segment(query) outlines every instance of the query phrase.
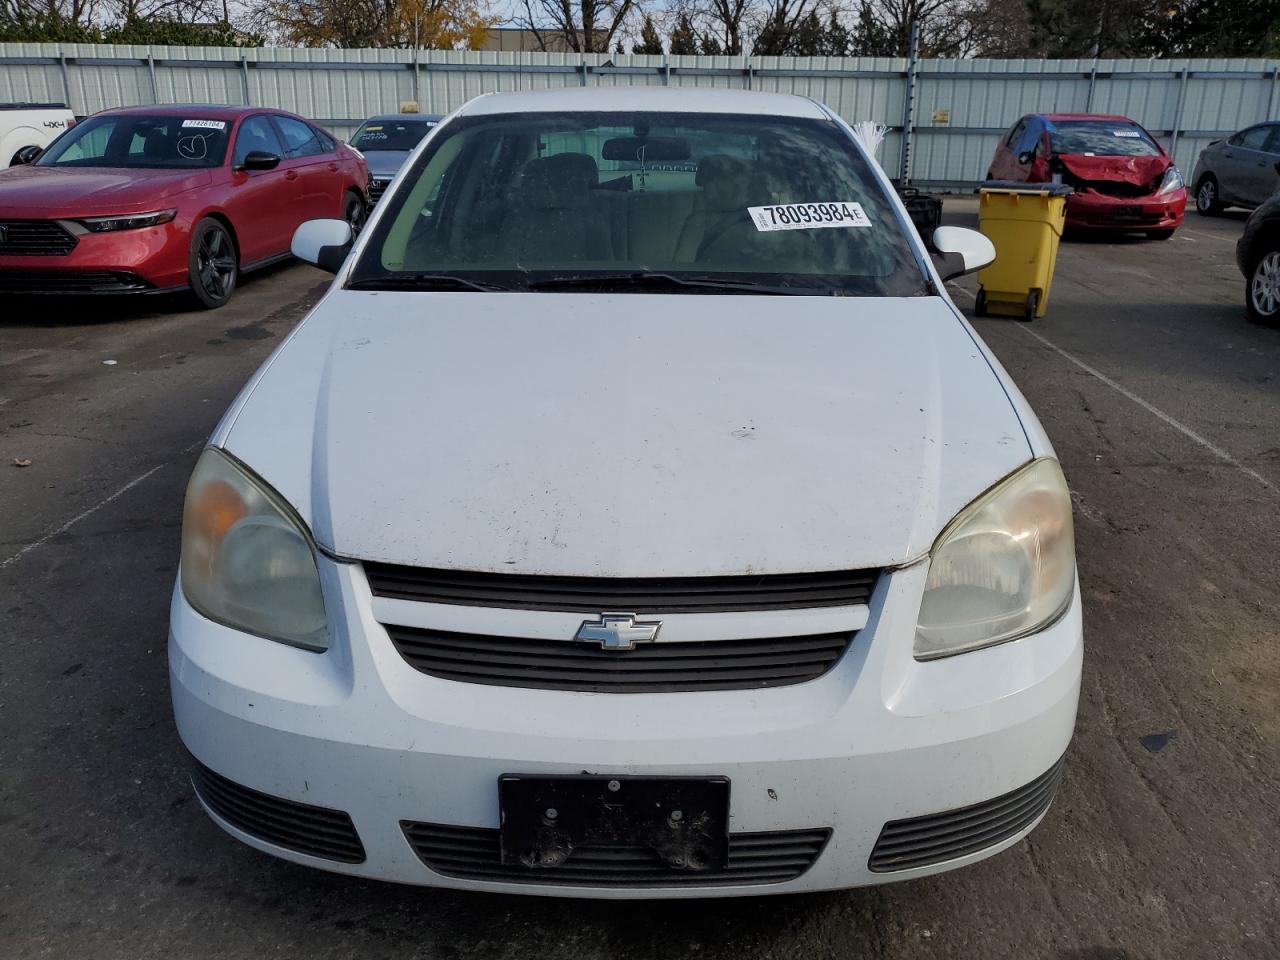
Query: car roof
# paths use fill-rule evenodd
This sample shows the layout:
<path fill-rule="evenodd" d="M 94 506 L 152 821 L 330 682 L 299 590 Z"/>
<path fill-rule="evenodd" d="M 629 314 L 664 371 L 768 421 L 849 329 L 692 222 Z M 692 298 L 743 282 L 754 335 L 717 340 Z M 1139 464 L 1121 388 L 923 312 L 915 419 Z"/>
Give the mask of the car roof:
<path fill-rule="evenodd" d="M 195 118 L 203 118 L 233 120 L 254 114 L 265 113 L 281 114 L 293 116 L 287 112 L 274 108 L 237 105 L 187 104 L 176 103 L 114 108 L 101 111 L 100 114 L 154 116 L 171 116 L 177 114 L 189 115 Z"/>
<path fill-rule="evenodd" d="M 396 122 L 400 121 L 415 122 L 430 122 L 437 123 L 443 119 L 443 115 L 413 113 L 409 114 L 403 113 L 396 113 L 392 114 L 380 114 L 369 117 L 365 122 Z"/>
<path fill-rule="evenodd" d="M 827 119 L 827 113 L 813 100 L 799 96 L 751 91 L 682 87 L 586 87 L 487 94 L 471 100 L 459 112 L 460 116 L 527 112 L 624 111 L 647 111 L 760 115 Z"/>
<path fill-rule="evenodd" d="M 1114 122 L 1137 123 L 1130 118 L 1120 115 L 1099 114 L 1091 113 L 1046 113 L 1038 115 L 1052 122 L 1063 121 L 1097 121 Z"/>

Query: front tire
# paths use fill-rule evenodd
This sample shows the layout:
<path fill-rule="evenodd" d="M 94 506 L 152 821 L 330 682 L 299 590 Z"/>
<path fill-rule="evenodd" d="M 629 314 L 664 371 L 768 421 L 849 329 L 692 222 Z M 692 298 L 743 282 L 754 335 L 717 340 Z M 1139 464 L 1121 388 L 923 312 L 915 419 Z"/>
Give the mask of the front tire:
<path fill-rule="evenodd" d="M 368 207 L 364 199 L 354 192 L 348 192 L 344 204 L 343 218 L 351 229 L 352 237 L 357 237 L 361 231 L 367 218 Z"/>
<path fill-rule="evenodd" d="M 1280 248 L 1272 248 L 1264 251 L 1255 264 L 1246 283 L 1245 297 L 1247 310 L 1250 320 L 1256 323 L 1273 324 L 1280 320 Z"/>
<path fill-rule="evenodd" d="M 230 300 L 238 282 L 239 270 L 237 251 L 228 229 L 224 224 L 214 218 L 205 218 L 198 223 L 192 232 L 189 256 L 189 281 L 192 294 L 199 305 L 206 309 L 218 309 Z"/>
<path fill-rule="evenodd" d="M 1196 190 L 1196 211 L 1203 216 L 1215 216 L 1221 213 L 1222 209 L 1221 200 L 1216 179 L 1209 174 L 1201 178 Z"/>

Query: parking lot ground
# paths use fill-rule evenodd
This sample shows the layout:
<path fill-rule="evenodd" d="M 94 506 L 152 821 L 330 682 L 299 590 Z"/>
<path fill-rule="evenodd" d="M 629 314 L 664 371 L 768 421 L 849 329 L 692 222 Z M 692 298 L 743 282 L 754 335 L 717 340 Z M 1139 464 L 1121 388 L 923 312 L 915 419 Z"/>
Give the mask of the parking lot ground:
<path fill-rule="evenodd" d="M 249 281 L 227 310 L 164 316 L 145 305 L 60 305 L 58 314 L 0 305 L 0 958 L 494 958 L 907 958 L 1135 960 L 1280 957 L 1280 438 L 1280 329 L 1248 325 L 1232 249 L 1243 218 L 1190 219 L 1170 241 L 1087 239 L 1063 244 L 1048 314 L 1042 321 L 977 320 L 977 328 L 1038 411 L 1072 483 L 1088 652 L 1077 732 L 1057 802 L 1029 841 L 975 867 L 923 881 L 822 895 L 725 901 L 591 902 L 463 894 L 358 881 L 295 867 L 240 846 L 209 823 L 191 796 L 168 702 L 164 644 L 184 485 L 199 446 L 241 384 L 323 289 L 323 275 L 294 266 Z M 948 201 L 948 221 L 973 222 L 974 202 Z M 972 309 L 972 278 L 954 285 L 960 307 Z"/>

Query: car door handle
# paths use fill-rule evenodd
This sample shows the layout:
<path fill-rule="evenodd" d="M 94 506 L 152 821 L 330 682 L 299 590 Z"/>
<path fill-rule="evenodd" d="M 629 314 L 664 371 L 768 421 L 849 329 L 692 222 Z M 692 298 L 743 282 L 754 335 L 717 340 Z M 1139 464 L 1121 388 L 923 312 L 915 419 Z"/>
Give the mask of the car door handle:
<path fill-rule="evenodd" d="M 338 167 L 337 163 L 331 161 L 328 165 L 328 169 L 332 172 L 337 172 L 339 168 Z"/>
<path fill-rule="evenodd" d="M 298 175 L 295 170 L 288 170 L 285 175 L 287 180 L 296 180 Z"/>

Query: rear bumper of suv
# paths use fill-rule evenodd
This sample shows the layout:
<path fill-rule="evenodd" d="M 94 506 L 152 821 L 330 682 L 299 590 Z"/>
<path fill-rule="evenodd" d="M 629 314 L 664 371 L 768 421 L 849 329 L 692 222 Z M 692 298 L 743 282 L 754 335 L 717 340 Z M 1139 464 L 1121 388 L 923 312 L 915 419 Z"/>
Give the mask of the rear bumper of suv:
<path fill-rule="evenodd" d="M 169 648 L 172 692 L 179 733 L 195 761 L 193 780 L 205 808 L 224 829 L 253 847 L 314 867 L 412 884 L 579 897 L 659 897 L 797 892 L 872 884 L 927 875 L 971 863 L 1011 846 L 1037 824 L 1051 801 L 1075 719 L 1083 659 L 1078 593 L 1064 617 L 1037 634 L 990 649 L 924 663 L 912 659 L 912 639 L 926 565 L 884 573 L 866 606 L 760 613 L 696 614 L 664 618 L 663 640 L 737 634 L 857 632 L 837 663 L 815 680 L 767 689 L 612 694 L 467 683 L 422 673 L 399 653 L 383 623 L 477 633 L 518 630 L 537 636 L 572 636 L 583 615 L 476 608 L 373 597 L 361 567 L 321 560 L 331 619 L 331 648 L 321 655 L 252 637 L 204 619 L 174 590 Z M 729 868 L 718 874 L 677 873 L 630 850 L 597 850 L 547 870 L 503 867 L 498 857 L 498 778 L 504 774 L 559 775 L 587 773 L 614 776 L 726 777 L 730 782 Z"/>

